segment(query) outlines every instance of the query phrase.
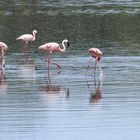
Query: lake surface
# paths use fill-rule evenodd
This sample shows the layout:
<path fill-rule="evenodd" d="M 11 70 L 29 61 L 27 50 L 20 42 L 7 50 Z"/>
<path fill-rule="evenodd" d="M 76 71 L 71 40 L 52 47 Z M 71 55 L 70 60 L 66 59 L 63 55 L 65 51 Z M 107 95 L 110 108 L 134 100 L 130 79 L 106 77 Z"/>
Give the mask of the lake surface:
<path fill-rule="evenodd" d="M 0 1 L 0 41 L 5 42 L 8 46 L 8 50 L 5 55 L 6 67 L 5 71 L 6 77 L 0 74 L 0 139 L 3 140 L 57 140 L 75 140 L 79 139 L 84 140 L 122 140 L 126 139 L 131 140 L 140 140 L 140 85 L 140 24 L 140 2 L 136 0 L 115 1 L 115 0 L 100 1 L 96 0 L 87 0 L 67 1 L 63 0 L 53 1 L 40 1 L 34 0 L 31 2 L 27 1 L 18 1 L 14 0 L 10 2 L 4 1 Z M 44 57 L 48 55 L 38 51 L 38 47 L 42 44 L 53 41 L 60 43 L 65 38 L 69 39 L 71 46 L 65 53 L 57 54 L 56 53 L 51 56 L 53 61 L 60 64 L 62 68 L 60 74 L 55 66 L 51 65 L 50 75 L 48 75 L 48 70 L 47 63 L 43 61 Z M 97 66 L 96 80 L 95 82 L 93 69 L 94 61 L 90 66 L 87 76 L 85 77 L 86 70 L 89 59 L 88 49 L 92 47 L 97 47 L 104 53 L 101 61 L 104 77 L 100 84 L 99 73 L 99 69 Z M 30 55 L 28 63 L 24 63 L 23 43 L 15 39 L 20 35 L 26 33 L 32 33 L 33 28 L 38 31 L 36 41 L 29 44 L 30 51 Z"/>

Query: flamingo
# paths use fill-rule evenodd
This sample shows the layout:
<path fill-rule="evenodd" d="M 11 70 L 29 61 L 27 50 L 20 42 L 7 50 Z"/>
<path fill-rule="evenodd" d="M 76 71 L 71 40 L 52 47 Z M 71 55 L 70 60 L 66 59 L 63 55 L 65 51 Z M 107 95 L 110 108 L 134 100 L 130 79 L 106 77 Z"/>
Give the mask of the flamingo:
<path fill-rule="evenodd" d="M 4 74 L 5 72 L 5 60 L 4 56 L 5 52 L 8 48 L 8 47 L 4 42 L 0 42 L 0 62 L 1 68 L 0 68 L 2 73 Z"/>
<path fill-rule="evenodd" d="M 24 54 L 25 62 L 27 62 L 28 56 L 26 56 L 27 50 L 27 46 L 28 42 L 32 42 L 36 40 L 36 36 L 37 32 L 36 30 L 33 30 L 32 36 L 31 34 L 24 34 L 20 36 L 17 38 L 15 39 L 18 40 L 23 40 L 21 41 L 25 42 L 24 49 Z"/>
<path fill-rule="evenodd" d="M 0 42 L 0 56 L 3 57 L 5 53 L 5 52 L 8 48 L 8 47 L 4 42 Z"/>
<path fill-rule="evenodd" d="M 57 43 L 53 42 L 47 43 L 43 45 L 42 45 L 37 49 L 39 50 L 46 51 L 44 52 L 49 52 L 49 54 L 47 58 L 45 58 L 45 61 L 49 62 L 48 63 L 48 76 L 49 74 L 50 63 L 57 66 L 59 70 L 61 69 L 60 65 L 55 63 L 51 61 L 51 56 L 52 52 L 63 52 L 67 49 L 65 48 L 70 46 L 70 45 L 68 40 L 66 39 L 64 40 L 63 40 L 61 45 Z"/>
<path fill-rule="evenodd" d="M 103 75 L 102 69 L 100 61 L 102 56 L 102 51 L 97 48 L 90 48 L 88 51 L 90 55 L 90 57 L 91 57 L 87 67 L 86 76 L 89 68 L 89 65 L 93 57 L 94 58 L 95 58 L 94 72 L 94 79 L 96 76 L 96 65 L 98 64 L 99 65 L 100 73 L 100 78 L 102 81 Z"/>

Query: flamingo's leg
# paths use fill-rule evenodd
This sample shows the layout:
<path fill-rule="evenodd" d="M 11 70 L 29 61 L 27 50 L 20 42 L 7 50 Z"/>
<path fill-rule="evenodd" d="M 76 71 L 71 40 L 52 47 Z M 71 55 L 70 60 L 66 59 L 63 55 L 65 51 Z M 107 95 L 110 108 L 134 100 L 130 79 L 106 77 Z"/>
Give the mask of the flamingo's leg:
<path fill-rule="evenodd" d="M 88 63 L 85 75 L 86 78 L 89 68 L 92 58 L 93 57 L 91 57 Z"/>
<path fill-rule="evenodd" d="M 94 66 L 94 83 L 96 87 L 96 69 L 97 61 L 96 59 Z"/>
<path fill-rule="evenodd" d="M 29 57 L 29 48 L 26 48 L 26 60 L 28 63 Z"/>
<path fill-rule="evenodd" d="M 57 66 L 58 69 L 61 69 L 61 66 L 58 64 L 51 61 L 50 56 L 50 54 L 48 57 L 43 60 L 46 61 L 47 61 L 52 64 Z"/>
<path fill-rule="evenodd" d="M 50 63 L 57 66 L 58 70 L 57 75 L 60 74 L 61 70 L 60 72 L 61 66 L 58 64 L 50 61 Z"/>
<path fill-rule="evenodd" d="M 59 64 L 52 62 L 50 62 L 51 64 L 56 65 L 58 69 L 61 69 L 61 66 Z"/>
<path fill-rule="evenodd" d="M 24 47 L 24 63 L 28 62 L 27 61 L 26 54 L 26 47 Z"/>
<path fill-rule="evenodd" d="M 27 63 L 27 43 L 25 43 L 24 48 L 24 62 Z"/>
<path fill-rule="evenodd" d="M 100 76 L 99 77 L 102 82 L 103 78 L 103 73 L 100 61 L 98 61 L 98 63 L 100 71 Z"/>
<path fill-rule="evenodd" d="M 50 72 L 50 53 L 47 59 L 48 59 L 48 81 L 50 87 L 51 85 Z"/>
<path fill-rule="evenodd" d="M 51 61 L 50 56 L 51 52 L 48 57 L 44 59 L 44 61 L 48 61 L 47 62 L 52 64 L 56 66 L 57 66 L 57 67 L 59 70 L 57 74 L 61 73 L 60 72 L 61 66 L 58 64 Z M 49 65 L 49 67 L 50 67 L 50 66 Z"/>

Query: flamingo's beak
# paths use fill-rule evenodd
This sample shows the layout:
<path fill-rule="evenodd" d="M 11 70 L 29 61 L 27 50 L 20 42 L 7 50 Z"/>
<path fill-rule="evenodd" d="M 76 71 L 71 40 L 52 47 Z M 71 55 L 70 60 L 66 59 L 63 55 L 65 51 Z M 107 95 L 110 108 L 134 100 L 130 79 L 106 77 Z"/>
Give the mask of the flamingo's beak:
<path fill-rule="evenodd" d="M 69 48 L 70 47 L 70 43 L 68 41 L 67 43 L 67 47 Z"/>

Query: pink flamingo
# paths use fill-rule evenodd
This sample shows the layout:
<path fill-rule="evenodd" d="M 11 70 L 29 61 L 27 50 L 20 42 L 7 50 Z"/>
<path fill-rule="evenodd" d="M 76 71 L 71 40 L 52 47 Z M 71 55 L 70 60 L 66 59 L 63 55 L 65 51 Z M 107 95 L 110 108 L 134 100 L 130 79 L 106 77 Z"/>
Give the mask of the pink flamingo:
<path fill-rule="evenodd" d="M 70 46 L 70 45 L 67 39 L 66 39 L 62 41 L 62 45 L 59 44 L 54 42 L 47 43 L 43 45 L 42 45 L 37 49 L 47 52 L 49 52 L 49 54 L 47 58 L 45 58 L 45 61 L 49 62 L 48 63 L 48 75 L 49 73 L 50 63 L 55 65 L 59 68 L 57 69 L 61 69 L 60 65 L 53 62 L 52 62 L 50 57 L 53 51 L 54 52 L 63 52 L 67 49 L 65 48 Z"/>
<path fill-rule="evenodd" d="M 36 36 L 37 32 L 36 30 L 33 30 L 33 35 L 29 34 L 24 34 L 18 37 L 16 40 L 23 40 L 21 41 L 25 42 L 24 49 L 24 54 L 25 62 L 27 62 L 28 56 L 27 54 L 26 56 L 27 52 L 27 46 L 28 42 L 32 42 L 36 40 Z"/>
<path fill-rule="evenodd" d="M 5 52 L 8 48 L 8 47 L 4 42 L 0 42 L 0 56 L 3 57 L 5 53 Z"/>
<path fill-rule="evenodd" d="M 8 48 L 8 47 L 5 43 L 1 42 L 0 43 L 0 67 L 1 65 L 0 69 L 4 76 L 5 74 L 5 60 L 4 55 L 6 51 Z"/>
<path fill-rule="evenodd" d="M 94 71 L 94 79 L 96 76 L 96 67 L 97 63 L 98 63 L 100 71 L 100 78 L 102 79 L 103 78 L 103 74 L 101 65 L 100 61 L 102 56 L 102 51 L 101 51 L 97 48 L 90 48 L 89 51 L 90 57 L 91 57 L 89 62 L 88 65 L 86 73 L 86 76 L 89 68 L 89 65 L 92 59 L 93 58 L 97 59 L 95 60 Z"/>

